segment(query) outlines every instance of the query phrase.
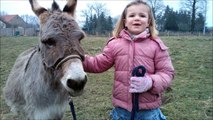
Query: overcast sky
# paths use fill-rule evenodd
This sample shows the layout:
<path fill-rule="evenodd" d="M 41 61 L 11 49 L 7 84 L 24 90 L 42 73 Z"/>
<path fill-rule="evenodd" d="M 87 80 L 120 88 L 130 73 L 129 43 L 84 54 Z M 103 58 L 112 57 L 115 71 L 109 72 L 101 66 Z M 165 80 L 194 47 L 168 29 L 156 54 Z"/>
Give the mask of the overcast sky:
<path fill-rule="evenodd" d="M 124 8 L 131 0 L 78 0 L 77 9 L 76 7 L 77 13 L 77 18 L 78 20 L 81 14 L 81 10 L 86 9 L 87 5 L 88 4 L 94 2 L 100 2 L 106 4 L 106 8 L 109 10 L 109 14 L 113 17 L 120 15 Z M 26 14 L 30 15 L 34 15 L 34 13 L 32 11 L 29 3 L 28 0 L 0 0 L 0 10 L 6 12 L 7 14 L 11 14 L 26 15 Z M 213 26 L 213 11 L 212 7 L 213 3 L 213 0 L 208 0 L 207 19 L 207 26 Z M 164 5 L 168 5 L 174 9 L 172 10 L 179 10 L 180 3 L 179 1 L 181 0 L 162 0 L 164 1 Z M 53 0 L 38 0 L 39 4 L 44 7 L 46 8 L 50 8 L 52 1 Z M 65 4 L 66 4 L 66 0 L 56 0 L 56 1 L 60 6 L 60 7 L 62 10 Z"/>

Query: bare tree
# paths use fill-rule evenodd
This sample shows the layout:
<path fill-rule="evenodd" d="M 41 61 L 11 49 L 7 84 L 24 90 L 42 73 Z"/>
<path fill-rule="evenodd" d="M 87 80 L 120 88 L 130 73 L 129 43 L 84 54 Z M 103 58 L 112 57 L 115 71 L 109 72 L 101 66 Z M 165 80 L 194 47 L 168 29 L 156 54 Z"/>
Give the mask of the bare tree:
<path fill-rule="evenodd" d="M 203 31 L 203 35 L 205 35 L 206 29 L 206 23 L 205 25 L 206 21 L 207 7 L 207 0 L 204 0 L 204 10 L 203 8 L 204 12 L 203 11 L 204 15 L 204 22 Z"/>
<path fill-rule="evenodd" d="M 82 15 L 82 17 L 89 18 L 89 16 L 93 15 L 93 5 L 91 4 L 87 4 L 87 9 L 85 9 L 81 11 Z"/>
<path fill-rule="evenodd" d="M 106 4 L 104 4 L 99 2 L 95 2 L 91 4 L 87 4 L 87 9 L 81 11 L 83 17 L 89 18 L 88 17 L 93 15 L 94 14 L 95 14 L 99 17 L 103 11 L 103 14 L 104 12 L 106 16 L 108 14 L 107 10 L 108 11 L 106 8 Z"/>
<path fill-rule="evenodd" d="M 83 26 L 83 30 L 89 34 L 96 35 L 102 35 L 107 34 L 107 32 L 111 31 L 113 25 L 111 16 L 109 16 L 109 10 L 107 10 L 106 4 L 99 2 L 92 2 L 91 4 L 87 4 L 87 8 L 86 8 L 80 12 L 83 14 L 81 16 L 85 18 L 85 21 Z"/>
<path fill-rule="evenodd" d="M 151 6 L 155 20 L 159 13 L 160 15 L 165 9 L 165 7 L 163 3 L 163 0 L 147 0 L 148 4 Z"/>
<path fill-rule="evenodd" d="M 183 0 L 185 1 L 181 1 L 182 9 L 184 9 L 191 12 L 191 33 L 193 33 L 195 28 L 195 22 L 196 16 L 198 13 L 202 13 L 205 14 L 203 10 L 205 8 L 205 4 L 207 4 L 207 1 L 205 0 Z"/>
<path fill-rule="evenodd" d="M 96 2 L 98 3 L 94 3 L 93 5 L 93 9 L 98 17 L 102 14 L 100 13 L 105 13 L 105 15 L 109 14 L 107 13 L 106 4 L 100 3 Z"/>
<path fill-rule="evenodd" d="M 21 18 L 29 25 L 24 27 L 31 27 L 39 25 L 38 24 L 38 18 L 34 16 L 30 15 L 21 15 Z"/>

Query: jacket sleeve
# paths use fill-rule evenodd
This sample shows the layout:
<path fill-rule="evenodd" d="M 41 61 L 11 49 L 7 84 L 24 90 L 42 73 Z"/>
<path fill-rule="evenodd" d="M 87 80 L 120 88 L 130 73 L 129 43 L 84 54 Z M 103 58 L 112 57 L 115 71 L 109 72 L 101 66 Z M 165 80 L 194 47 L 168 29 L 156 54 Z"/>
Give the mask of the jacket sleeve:
<path fill-rule="evenodd" d="M 108 43 L 104 48 L 102 53 L 95 56 L 93 56 L 85 55 L 85 59 L 83 63 L 84 70 L 87 72 L 94 73 L 100 73 L 105 71 L 112 67 L 114 63 L 114 57 L 112 55 L 113 48 L 111 46 L 109 41 Z"/>
<path fill-rule="evenodd" d="M 167 50 L 168 48 L 164 45 L 162 41 L 158 39 L 159 40 L 156 40 L 159 46 L 156 51 L 154 60 L 155 64 L 155 73 L 150 75 L 153 81 L 153 85 L 151 89 L 150 90 L 153 94 L 157 94 L 161 93 L 167 89 L 171 84 L 172 79 L 173 81 L 174 75 L 174 67 L 173 67 L 171 59 Z"/>

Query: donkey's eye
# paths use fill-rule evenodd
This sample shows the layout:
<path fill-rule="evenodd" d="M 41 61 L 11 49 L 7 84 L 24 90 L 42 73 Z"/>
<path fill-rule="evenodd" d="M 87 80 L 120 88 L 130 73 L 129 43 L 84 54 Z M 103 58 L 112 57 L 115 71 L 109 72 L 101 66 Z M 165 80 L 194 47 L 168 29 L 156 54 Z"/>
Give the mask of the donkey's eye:
<path fill-rule="evenodd" d="M 50 38 L 48 39 L 46 39 L 42 41 L 42 43 L 50 47 L 51 47 L 55 46 L 56 42 L 54 39 Z"/>
<path fill-rule="evenodd" d="M 72 34 L 75 39 L 79 41 L 81 41 L 85 36 L 85 34 L 81 31 L 73 31 Z"/>
<path fill-rule="evenodd" d="M 79 36 L 79 41 L 80 41 L 85 37 L 84 33 L 81 32 Z"/>

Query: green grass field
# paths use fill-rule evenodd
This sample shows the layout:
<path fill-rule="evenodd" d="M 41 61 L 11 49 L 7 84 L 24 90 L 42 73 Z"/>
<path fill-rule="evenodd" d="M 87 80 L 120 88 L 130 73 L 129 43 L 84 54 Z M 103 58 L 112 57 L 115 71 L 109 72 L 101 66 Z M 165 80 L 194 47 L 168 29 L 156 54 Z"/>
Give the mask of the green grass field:
<path fill-rule="evenodd" d="M 164 93 L 167 99 L 167 104 L 162 105 L 161 109 L 166 116 L 168 120 L 213 120 L 213 51 L 213 42 L 212 37 L 196 37 L 180 36 L 178 37 L 161 37 L 161 38 L 169 48 L 173 63 L 176 71 L 176 75 L 174 80 L 172 84 L 172 91 Z M 88 74 L 89 80 L 86 85 L 84 94 L 81 96 L 73 98 L 77 115 L 77 120 L 105 120 L 109 119 L 108 115 L 112 108 L 111 101 L 111 93 L 113 80 L 113 68 L 101 74 Z M 7 77 L 16 58 L 21 52 L 33 46 L 37 45 L 37 41 L 38 41 L 36 37 L 1 37 L 0 56 L 0 90 L 1 94 L 0 99 L 0 114 L 1 119 L 8 120 L 17 120 L 21 119 L 21 117 L 13 115 L 6 104 L 2 95 L 2 88 L 4 87 Z M 87 37 L 82 41 L 86 54 L 94 55 L 101 52 L 102 48 L 106 44 L 107 38 L 95 37 Z M 72 116 L 69 110 L 69 106 L 67 106 L 67 110 L 65 120 L 70 120 Z"/>

